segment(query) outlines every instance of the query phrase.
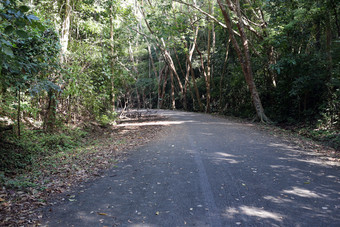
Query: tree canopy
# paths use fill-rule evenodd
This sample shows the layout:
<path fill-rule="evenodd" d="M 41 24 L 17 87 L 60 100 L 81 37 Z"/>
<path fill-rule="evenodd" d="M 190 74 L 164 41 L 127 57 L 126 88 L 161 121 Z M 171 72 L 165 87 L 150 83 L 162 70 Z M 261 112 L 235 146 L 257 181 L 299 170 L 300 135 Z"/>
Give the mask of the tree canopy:
<path fill-rule="evenodd" d="M 8 0 L 0 2 L 0 69 L 1 73 L 0 82 L 1 94 L 0 115 L 9 122 L 16 122 L 20 135 L 20 122 L 33 123 L 47 131 L 52 131 L 60 124 L 81 122 L 90 119 L 105 121 L 113 117 L 117 108 L 163 108 L 210 112 L 258 119 L 264 122 L 273 122 L 287 124 L 315 124 L 318 128 L 339 130 L 340 107 L 340 23 L 339 19 L 340 5 L 336 0 L 294 0 L 290 1 L 272 0 L 223 0 L 213 1 L 179 0 L 149 1 L 139 0 L 85 0 L 81 1 L 67 0 Z"/>

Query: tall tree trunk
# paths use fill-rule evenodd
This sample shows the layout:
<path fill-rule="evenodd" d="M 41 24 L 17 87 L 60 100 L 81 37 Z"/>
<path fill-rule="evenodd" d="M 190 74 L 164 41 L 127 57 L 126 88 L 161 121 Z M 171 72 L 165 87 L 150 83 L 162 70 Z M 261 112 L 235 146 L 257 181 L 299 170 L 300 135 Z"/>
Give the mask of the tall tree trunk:
<path fill-rule="evenodd" d="M 226 54 L 223 66 L 222 73 L 220 78 L 219 89 L 219 112 L 222 113 L 222 89 L 223 91 L 222 87 L 223 83 L 224 75 L 226 71 L 227 64 L 229 53 L 230 43 L 231 39 L 229 38 L 227 42 L 226 49 Z"/>
<path fill-rule="evenodd" d="M 61 48 L 61 52 L 62 54 L 61 59 L 61 63 L 63 63 L 66 59 L 66 55 L 68 47 L 70 31 L 71 16 L 72 10 L 71 4 L 71 0 L 65 0 L 63 7 L 64 9 L 62 16 L 61 14 L 62 21 L 60 38 Z"/>
<path fill-rule="evenodd" d="M 328 60 L 328 64 L 329 78 L 333 77 L 332 76 L 333 66 L 333 62 L 331 49 L 332 37 L 331 23 L 331 19 L 328 17 L 326 28 L 326 47 Z"/>
<path fill-rule="evenodd" d="M 158 96 L 157 109 L 160 109 L 162 105 L 161 106 L 162 102 L 162 85 L 163 77 L 164 77 L 163 75 L 166 69 L 166 64 L 164 67 L 160 68 L 158 79 Z"/>
<path fill-rule="evenodd" d="M 203 57 L 203 54 L 199 51 L 198 46 L 196 43 L 196 49 L 197 53 L 201 56 L 200 57 L 201 66 L 204 77 L 206 85 L 206 91 L 207 89 L 206 93 L 207 97 L 206 103 L 207 107 L 206 105 L 206 110 L 204 111 L 208 112 L 208 109 L 210 112 L 210 80 L 209 80 L 205 69 Z"/>
<path fill-rule="evenodd" d="M 173 72 L 171 69 L 170 71 L 171 87 L 171 106 L 172 110 L 175 110 L 176 109 L 175 100 L 175 96 L 174 83 Z"/>
<path fill-rule="evenodd" d="M 167 83 L 167 76 L 169 72 L 169 68 L 167 65 L 164 71 L 164 79 L 162 93 L 160 103 L 160 108 L 163 108 L 163 106 L 165 95 L 165 91 Z"/>
<path fill-rule="evenodd" d="M 194 71 L 193 69 L 191 60 L 190 60 L 188 55 L 187 54 L 187 58 L 190 69 L 191 75 L 192 80 L 196 96 L 197 101 L 199 105 L 199 110 L 202 111 L 204 110 L 203 104 L 202 104 L 198 88 L 196 83 Z"/>
<path fill-rule="evenodd" d="M 110 38 L 111 56 L 110 66 L 111 68 L 111 105 L 112 107 L 111 109 L 114 113 L 115 109 L 115 101 L 114 76 L 115 57 L 114 54 L 115 50 L 114 39 L 114 15 L 113 2 L 111 2 L 110 13 L 111 13 L 110 18 Z"/>
<path fill-rule="evenodd" d="M 232 22 L 228 12 L 225 7 L 221 2 L 221 0 L 217 0 L 221 10 L 227 27 L 230 34 L 231 40 L 240 62 L 242 69 L 244 75 L 251 95 L 252 101 L 256 111 L 258 118 L 263 122 L 270 122 L 270 121 L 265 114 L 259 95 L 257 91 L 253 76 L 249 51 L 249 42 L 246 35 L 244 31 L 244 27 L 240 7 L 239 0 L 236 0 L 235 4 L 238 23 L 237 26 L 240 33 L 242 48 L 243 46 L 243 52 L 238 44 L 233 31 Z M 230 0 L 226 0 L 227 4 L 232 8 L 232 4 Z"/>
<path fill-rule="evenodd" d="M 184 110 L 187 110 L 187 100 L 186 95 L 187 89 L 186 91 L 185 85 L 183 86 L 179 78 L 176 80 L 178 80 L 180 84 L 180 89 L 182 86 L 182 100 L 183 98 L 182 102 Z M 176 48 L 172 48 L 174 49 L 175 56 L 181 72 L 184 77 L 186 80 L 186 74 L 184 72 L 176 50 Z M 186 81 L 185 79 L 185 83 L 186 83 Z"/>
<path fill-rule="evenodd" d="M 57 105 L 56 98 L 56 91 L 52 90 L 51 89 L 48 93 L 48 99 L 49 97 L 48 105 L 46 110 L 44 119 L 43 128 L 45 132 L 52 132 L 54 129 L 56 118 L 56 103 Z"/>
<path fill-rule="evenodd" d="M 149 57 L 153 72 L 154 72 L 156 78 L 158 77 L 158 73 L 155 65 L 154 60 L 152 56 L 151 47 L 149 43 L 147 41 L 148 49 Z"/>
<path fill-rule="evenodd" d="M 210 85 L 214 90 L 215 86 L 213 79 L 214 73 L 214 62 L 212 62 L 214 54 L 215 54 L 216 42 L 215 24 L 215 22 L 214 21 L 210 22 L 212 23 L 212 32 L 211 30 L 212 34 L 212 51 L 211 60 L 212 58 L 210 65 L 211 63 L 211 70 L 210 74 L 211 74 L 210 78 L 211 82 Z M 211 12 L 213 16 L 214 15 L 214 11 L 215 1 L 214 1 L 210 4 L 212 4 L 212 8 Z"/>
<path fill-rule="evenodd" d="M 337 29 L 337 35 L 339 39 L 340 36 L 340 26 L 337 10 L 337 6 L 335 0 L 331 0 L 331 4 L 333 9 L 333 11 L 335 18 L 335 22 Z"/>
<path fill-rule="evenodd" d="M 21 111 L 21 90 L 19 86 L 17 93 L 18 95 L 17 94 L 18 100 L 17 115 L 17 136 L 20 137 L 21 135 L 21 117 L 20 119 Z"/>
<path fill-rule="evenodd" d="M 170 54 L 167 50 L 165 46 L 165 44 L 163 40 L 162 39 L 163 43 L 163 47 L 164 45 L 163 51 L 163 55 L 164 53 L 165 60 L 167 63 L 169 67 L 169 69 L 173 71 L 173 73 L 175 76 L 178 82 L 180 90 L 180 95 L 182 100 L 183 98 L 183 86 L 181 82 L 180 78 L 175 67 L 173 60 Z"/>
<path fill-rule="evenodd" d="M 206 67 L 207 71 L 205 75 L 206 89 L 206 110 L 205 110 L 208 114 L 210 111 L 210 101 L 211 97 L 210 90 L 211 72 L 211 33 L 212 31 L 209 25 L 208 29 L 208 33 L 207 48 L 207 63 Z M 211 1 L 209 0 L 209 14 L 213 13 L 212 12 L 212 10 Z M 203 62 L 202 55 L 203 54 L 200 54 L 201 58 L 201 62 Z M 204 71 L 204 68 L 201 69 Z M 203 67 L 204 67 L 203 63 L 202 66 Z"/>
<path fill-rule="evenodd" d="M 191 62 L 192 58 L 195 48 L 197 40 L 198 32 L 198 26 L 196 26 L 194 34 L 194 40 L 192 44 L 191 43 L 191 48 L 189 48 L 189 53 L 186 53 L 187 60 L 186 63 L 187 63 L 185 79 L 184 92 L 184 97 L 186 97 L 187 91 L 189 84 L 189 78 L 191 71 Z M 185 43 L 185 47 L 188 48 L 188 46 L 187 42 L 183 42 Z M 198 100 L 201 109 L 201 104 L 200 100 Z M 197 99 L 199 99 L 199 93 L 197 96 Z M 184 107 L 187 108 L 187 106 Z M 192 98 L 194 98 L 193 96 Z M 190 91 L 191 93 L 191 90 Z"/>

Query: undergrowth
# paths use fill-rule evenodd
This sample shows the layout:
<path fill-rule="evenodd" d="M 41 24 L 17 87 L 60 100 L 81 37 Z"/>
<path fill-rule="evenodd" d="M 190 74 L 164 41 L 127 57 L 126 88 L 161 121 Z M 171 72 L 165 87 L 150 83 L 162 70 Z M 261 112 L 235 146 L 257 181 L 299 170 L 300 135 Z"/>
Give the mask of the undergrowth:
<path fill-rule="evenodd" d="M 43 173 L 41 172 L 42 168 L 49 168 L 52 172 L 53 164 L 56 169 L 58 164 L 66 159 L 61 156 L 70 156 L 66 154 L 73 154 L 78 149 L 83 148 L 86 144 L 85 138 L 88 132 L 78 129 L 71 129 L 65 128 L 59 132 L 50 134 L 37 130 L 23 130 L 21 137 L 19 138 L 10 132 L 2 133 L 0 139 L 0 145 L 1 149 L 0 156 L 1 161 L 0 166 L 0 184 L 11 188 L 19 188 L 34 187 L 38 185 L 33 180 Z"/>
<path fill-rule="evenodd" d="M 308 138 L 312 139 L 312 140 L 321 142 L 326 145 L 335 149 L 339 151 L 340 149 L 340 132 L 336 130 L 325 129 L 306 127 L 302 127 L 297 130 L 298 134 L 299 134 Z"/>

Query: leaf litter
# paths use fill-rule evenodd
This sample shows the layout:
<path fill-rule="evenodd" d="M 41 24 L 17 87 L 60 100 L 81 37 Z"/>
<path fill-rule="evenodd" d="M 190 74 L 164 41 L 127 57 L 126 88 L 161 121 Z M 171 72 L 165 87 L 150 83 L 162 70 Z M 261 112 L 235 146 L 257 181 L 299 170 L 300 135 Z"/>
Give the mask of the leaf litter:
<path fill-rule="evenodd" d="M 118 160 L 125 158 L 131 149 L 145 144 L 155 138 L 166 126 L 159 124 L 148 124 L 144 125 L 139 123 L 146 122 L 157 122 L 165 120 L 167 118 L 152 114 L 148 115 L 142 115 L 137 118 L 127 118 L 120 120 L 120 124 L 129 122 L 128 126 L 122 126 L 116 125 L 107 127 L 103 127 L 92 125 L 90 133 L 85 137 L 83 142 L 89 145 L 76 150 L 72 154 L 68 153 L 61 154 L 60 159 L 52 158 L 49 160 L 43 159 L 37 160 L 39 168 L 33 171 L 39 171 L 39 174 L 33 174 L 28 171 L 22 176 L 13 176 L 16 177 L 24 177 L 25 180 L 32 181 L 32 186 L 26 187 L 20 189 L 6 187 L 1 181 L 0 190 L 0 226 L 39 226 L 40 221 L 43 217 L 41 210 L 42 207 L 53 204 L 52 199 L 59 194 L 67 192 L 73 187 L 81 183 L 93 178 L 102 176 L 103 172 L 108 169 L 114 167 Z M 70 201 L 76 201 L 75 196 L 72 195 L 67 198 Z M 98 215 L 106 216 L 106 213 L 98 213 Z M 43 165 L 46 163 L 51 163 L 51 165 Z M 133 122 L 139 122 L 135 126 Z M 30 177 L 34 175 L 34 178 Z"/>

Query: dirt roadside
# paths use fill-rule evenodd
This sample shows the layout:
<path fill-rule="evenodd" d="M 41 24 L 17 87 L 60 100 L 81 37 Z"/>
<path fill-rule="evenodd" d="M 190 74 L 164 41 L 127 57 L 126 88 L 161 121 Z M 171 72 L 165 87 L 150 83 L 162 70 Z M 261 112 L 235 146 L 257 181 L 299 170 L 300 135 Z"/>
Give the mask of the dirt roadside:
<path fill-rule="evenodd" d="M 76 156 L 72 159 L 72 163 L 61 165 L 58 170 L 51 174 L 50 170 L 43 167 L 41 169 L 41 177 L 35 180 L 41 185 L 40 189 L 30 187 L 23 189 L 9 189 L 4 186 L 0 188 L 0 226 L 38 226 L 42 216 L 39 212 L 39 208 L 49 205 L 54 198 L 62 193 L 66 193 L 78 184 L 100 177 L 103 172 L 109 168 L 113 168 L 118 161 L 124 159 L 127 155 L 127 151 L 131 152 L 136 148 L 144 145 L 160 134 L 167 127 L 161 124 L 166 118 L 156 114 L 140 114 L 136 115 L 132 114 L 120 119 L 117 125 L 102 127 L 98 125 L 92 125 L 88 135 L 83 139 L 89 141 L 93 141 L 92 145 L 84 148 L 89 150 L 80 156 Z"/>

